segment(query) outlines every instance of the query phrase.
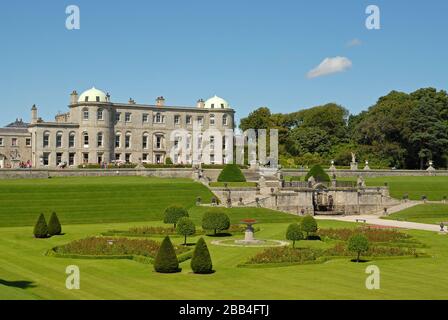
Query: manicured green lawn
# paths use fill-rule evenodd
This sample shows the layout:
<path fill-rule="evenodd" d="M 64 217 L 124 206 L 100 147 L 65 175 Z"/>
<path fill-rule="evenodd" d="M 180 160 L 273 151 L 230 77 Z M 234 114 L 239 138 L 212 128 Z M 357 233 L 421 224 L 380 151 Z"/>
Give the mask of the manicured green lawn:
<path fill-rule="evenodd" d="M 413 207 L 409 208 L 399 212 L 391 214 L 390 216 L 384 217 L 384 219 L 399 220 L 407 221 L 424 223 L 433 224 L 440 224 L 441 221 L 447 224 L 448 220 L 448 205 L 444 204 L 423 204 Z"/>
<path fill-rule="evenodd" d="M 332 260 L 324 264 L 255 269 L 235 267 L 262 248 L 239 248 L 214 246 L 209 242 L 215 238 L 206 237 L 216 271 L 213 275 L 195 275 L 191 273 L 188 261 L 181 264 L 183 271 L 177 274 L 158 274 L 152 271 L 152 266 L 125 260 L 91 260 L 58 258 L 44 256 L 44 252 L 49 248 L 91 235 L 95 235 L 110 229 L 123 229 L 147 223 L 136 223 L 73 225 L 64 227 L 65 235 L 42 240 L 33 239 L 31 235 L 32 227 L 0 228 L 0 299 L 12 298 L 19 299 L 448 299 L 448 278 L 445 273 L 448 268 L 448 254 L 447 237 L 435 233 L 412 231 L 412 235 L 429 246 L 426 250 L 432 258 L 380 260 L 357 264 L 344 259 Z M 269 239 L 283 239 L 287 224 L 281 223 L 259 224 L 262 230 L 257 233 L 257 237 Z M 81 273 L 81 290 L 67 290 L 65 286 L 65 268 L 69 265 L 78 265 Z M 378 265 L 381 272 L 381 290 L 366 290 L 365 285 L 366 276 L 365 269 L 370 264 Z M 320 221 L 320 227 L 335 227 L 348 225 L 336 222 Z M 174 238 L 177 243 L 183 240 Z"/>
<path fill-rule="evenodd" d="M 421 200 L 422 195 L 426 195 L 428 200 L 435 201 L 439 201 L 443 199 L 443 195 L 448 197 L 448 176 L 424 176 L 420 177 L 402 176 L 391 176 L 387 177 L 364 178 L 367 186 L 384 186 L 385 182 L 387 182 L 390 189 L 390 195 L 395 198 L 402 199 L 404 194 L 408 194 L 410 200 Z M 356 181 L 357 177 L 342 177 L 337 180 L 346 181 Z"/>
<path fill-rule="evenodd" d="M 52 211 L 56 211 L 61 220 L 68 224 L 137 221 L 143 221 L 160 220 L 166 207 L 172 204 L 180 204 L 187 207 L 193 206 L 199 195 L 204 201 L 210 203 L 213 194 L 204 186 L 189 179 L 170 179 L 139 177 L 74 177 L 68 178 L 5 180 L 0 180 L 0 227 L 33 225 L 41 212 L 45 214 L 48 218 Z"/>
<path fill-rule="evenodd" d="M 163 209 L 170 204 L 178 203 L 189 207 L 190 216 L 198 226 L 203 213 L 213 208 L 193 206 L 198 195 L 208 203 L 212 195 L 204 186 L 185 179 L 161 179 L 138 177 L 117 177 L 113 178 L 66 178 L 43 180 L 0 180 L 0 299 L 242 299 L 448 299 L 448 255 L 447 236 L 421 231 L 406 231 L 428 246 L 424 250 L 429 254 L 429 258 L 373 260 L 368 263 L 352 263 L 347 258 L 331 260 L 323 264 L 292 266 L 277 268 L 238 268 L 237 266 L 262 249 L 212 246 L 213 237 L 206 237 L 216 272 L 210 275 L 192 275 L 188 261 L 181 263 L 182 272 L 177 274 L 160 274 L 153 272 L 152 265 L 126 260 L 96 260 L 60 258 L 44 256 L 45 252 L 52 247 L 65 244 L 73 240 L 100 234 L 109 230 L 126 230 L 131 227 L 150 225 L 162 225 L 161 218 Z M 260 229 L 256 234 L 257 238 L 284 240 L 286 229 L 289 223 L 299 220 L 296 216 L 259 208 L 230 208 L 225 210 L 234 224 L 245 218 L 256 218 Z M 45 239 L 33 239 L 32 226 L 41 210 L 47 214 L 53 210 L 57 211 L 63 226 L 64 235 Z M 381 290 L 367 290 L 365 286 L 366 277 L 365 268 L 372 264 L 377 265 L 381 272 Z M 69 290 L 65 289 L 66 269 L 70 265 L 78 265 L 81 272 L 81 290 Z M 356 224 L 319 220 L 319 227 L 352 227 Z M 300 241 L 300 246 L 318 245 L 317 242 Z M 175 243 L 183 242 L 181 238 L 172 238 Z M 188 242 L 197 241 L 196 237 L 189 238 Z"/>

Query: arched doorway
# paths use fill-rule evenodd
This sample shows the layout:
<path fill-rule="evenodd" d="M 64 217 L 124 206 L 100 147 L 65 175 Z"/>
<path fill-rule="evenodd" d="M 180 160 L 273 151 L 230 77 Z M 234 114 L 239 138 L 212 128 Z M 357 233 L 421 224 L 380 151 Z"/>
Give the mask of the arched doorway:
<path fill-rule="evenodd" d="M 334 201 L 333 196 L 328 193 L 328 191 L 327 187 L 321 184 L 317 184 L 314 188 L 313 195 L 313 201 L 314 213 L 317 214 L 321 213 L 324 214 L 329 214 L 334 211 Z"/>

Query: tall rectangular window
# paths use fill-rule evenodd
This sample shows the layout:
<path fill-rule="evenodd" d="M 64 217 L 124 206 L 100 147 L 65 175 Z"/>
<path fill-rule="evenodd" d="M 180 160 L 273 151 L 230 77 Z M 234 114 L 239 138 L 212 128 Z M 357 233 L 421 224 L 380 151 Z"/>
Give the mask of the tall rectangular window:
<path fill-rule="evenodd" d="M 131 141 L 131 137 L 128 133 L 125 137 L 125 148 L 130 148 Z"/>
<path fill-rule="evenodd" d="M 186 117 L 186 124 L 192 124 L 192 116 L 188 115 Z"/>
<path fill-rule="evenodd" d="M 74 148 L 75 146 L 75 135 L 74 133 L 70 133 L 69 138 L 69 148 Z"/>
<path fill-rule="evenodd" d="M 121 113 L 120 112 L 116 112 L 115 115 L 115 121 L 118 122 L 119 122 L 121 117 Z"/>
<path fill-rule="evenodd" d="M 56 164 L 57 166 L 61 164 L 62 164 L 62 155 L 64 154 L 60 153 L 56 153 Z"/>
<path fill-rule="evenodd" d="M 97 147 L 103 147 L 103 135 L 100 131 L 100 133 L 98 133 L 97 138 Z"/>
<path fill-rule="evenodd" d="M 115 148 L 120 148 L 121 144 L 121 135 L 117 134 L 116 136 L 115 134 Z"/>
<path fill-rule="evenodd" d="M 149 136 L 145 135 L 144 134 L 143 139 L 142 145 L 143 149 L 147 149 L 148 147 L 148 137 Z"/>
<path fill-rule="evenodd" d="M 131 159 L 131 154 L 130 153 L 126 153 L 125 156 L 125 161 L 126 163 L 130 163 Z"/>
<path fill-rule="evenodd" d="M 57 148 L 61 148 L 62 146 L 62 133 L 58 133 L 56 136 L 56 146 Z"/>
<path fill-rule="evenodd" d="M 43 147 L 48 147 L 49 145 L 49 133 L 44 133 L 43 138 Z"/>
<path fill-rule="evenodd" d="M 125 122 L 130 122 L 131 120 L 131 113 L 125 113 Z"/>
<path fill-rule="evenodd" d="M 71 166 L 75 165 L 75 153 L 69 153 L 69 158 L 68 165 Z"/>
<path fill-rule="evenodd" d="M 143 114 L 142 119 L 142 120 L 144 123 L 148 122 L 149 116 L 148 118 L 148 114 Z"/>
<path fill-rule="evenodd" d="M 31 138 L 26 138 L 26 146 L 31 146 Z"/>
<path fill-rule="evenodd" d="M 160 136 L 156 136 L 156 148 L 159 149 L 162 147 L 162 137 Z"/>
<path fill-rule="evenodd" d="M 48 166 L 49 164 L 49 157 L 50 153 L 46 153 L 48 152 L 44 153 L 43 154 L 43 159 L 42 157 L 43 164 L 44 166 Z"/>
<path fill-rule="evenodd" d="M 201 116 L 197 118 L 197 121 L 199 125 L 202 125 L 203 123 L 203 117 Z"/>
<path fill-rule="evenodd" d="M 16 147 L 18 145 L 17 140 L 18 142 L 17 138 L 12 138 L 11 141 L 11 146 Z"/>
<path fill-rule="evenodd" d="M 4 146 L 4 138 L 0 138 L 0 146 Z"/>
<path fill-rule="evenodd" d="M 83 153 L 83 163 L 88 163 L 89 159 L 89 154 L 87 153 Z"/>
<path fill-rule="evenodd" d="M 174 122 L 176 125 L 180 124 L 180 115 L 175 115 L 174 118 Z"/>

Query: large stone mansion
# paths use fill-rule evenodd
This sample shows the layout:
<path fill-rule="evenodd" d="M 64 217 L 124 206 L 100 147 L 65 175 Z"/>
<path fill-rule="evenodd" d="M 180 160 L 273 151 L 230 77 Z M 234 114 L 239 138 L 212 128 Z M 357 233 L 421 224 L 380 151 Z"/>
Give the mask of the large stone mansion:
<path fill-rule="evenodd" d="M 113 103 L 109 94 L 97 89 L 93 88 L 79 95 L 76 91 L 71 92 L 69 112 L 56 115 L 55 121 L 45 121 L 38 117 L 37 106 L 31 108 L 31 122 L 27 123 L 19 119 L 3 128 L 0 128 L 0 168 L 15 168 L 23 166 L 37 168 L 54 168 L 60 166 L 76 167 L 83 164 L 102 164 L 114 162 L 125 163 L 164 163 L 169 155 L 169 151 L 177 141 L 171 141 L 170 134 L 177 129 L 183 129 L 189 133 L 193 131 L 193 125 L 201 125 L 203 131 L 209 128 L 217 129 L 223 136 L 226 130 L 234 128 L 234 111 L 224 99 L 215 96 L 205 101 L 200 99 L 195 107 L 167 106 L 163 97 L 158 97 L 155 105 L 137 104 L 132 98 L 126 103 Z M 184 157 L 171 160 L 175 163 L 195 163 L 218 164 L 227 162 L 225 156 L 214 157 L 213 151 L 206 159 L 192 159 L 192 154 L 188 154 Z"/>

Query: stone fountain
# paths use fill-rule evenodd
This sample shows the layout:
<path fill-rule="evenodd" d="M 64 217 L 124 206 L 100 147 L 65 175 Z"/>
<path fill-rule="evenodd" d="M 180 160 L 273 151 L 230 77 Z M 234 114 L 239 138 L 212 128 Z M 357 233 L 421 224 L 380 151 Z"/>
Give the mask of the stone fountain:
<path fill-rule="evenodd" d="M 235 240 L 236 245 L 237 244 L 244 245 L 256 245 L 263 244 L 266 242 L 263 240 L 258 240 L 254 238 L 254 230 L 253 225 L 258 222 L 257 221 L 252 219 L 246 219 L 241 221 L 241 223 L 246 225 L 245 236 L 244 240 Z"/>

